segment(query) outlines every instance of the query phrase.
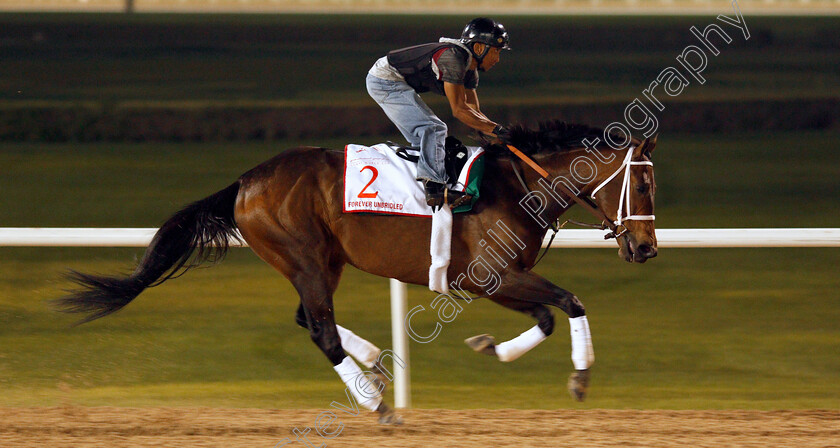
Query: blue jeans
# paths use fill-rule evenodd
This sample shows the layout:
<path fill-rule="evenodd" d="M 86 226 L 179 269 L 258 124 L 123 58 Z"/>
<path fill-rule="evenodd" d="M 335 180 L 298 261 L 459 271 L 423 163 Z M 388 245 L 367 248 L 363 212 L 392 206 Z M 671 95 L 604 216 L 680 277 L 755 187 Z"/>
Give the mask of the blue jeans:
<path fill-rule="evenodd" d="M 394 123 L 402 134 L 412 147 L 419 148 L 420 154 L 418 169 L 417 180 L 428 180 L 446 184 L 445 163 L 445 140 L 447 133 L 447 127 L 422 100 L 413 88 L 403 81 L 389 81 L 368 74 L 366 80 L 367 91 L 370 95 L 381 107 L 390 120 Z"/>

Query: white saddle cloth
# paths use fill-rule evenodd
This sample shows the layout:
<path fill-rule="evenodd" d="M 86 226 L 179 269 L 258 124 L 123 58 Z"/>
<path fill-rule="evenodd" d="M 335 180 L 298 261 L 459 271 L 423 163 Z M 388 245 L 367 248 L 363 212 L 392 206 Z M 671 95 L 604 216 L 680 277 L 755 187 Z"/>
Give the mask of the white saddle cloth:
<path fill-rule="evenodd" d="M 375 213 L 399 215 L 432 217 L 432 209 L 426 204 L 424 190 L 422 184 L 416 180 L 417 164 L 399 157 L 394 150 L 386 144 L 382 143 L 370 147 L 352 144 L 345 146 L 344 198 L 343 209 L 344 213 Z M 468 159 L 456 184 L 450 186 L 454 191 L 465 191 L 470 170 L 477 159 L 484 151 L 479 147 L 468 147 Z"/>
<path fill-rule="evenodd" d="M 449 207 L 444 207 L 433 214 L 431 208 L 426 203 L 424 190 L 420 182 L 416 181 L 417 164 L 399 157 L 394 149 L 386 144 L 378 144 L 371 147 L 351 144 L 345 147 L 344 196 L 343 209 L 344 213 L 374 213 L 409 216 L 432 217 L 432 226 L 430 246 L 431 264 L 429 272 L 429 289 L 442 293 L 448 293 L 447 278 L 447 271 L 451 256 L 452 212 Z M 461 172 L 457 184 L 449 186 L 451 189 L 464 192 L 470 178 L 470 170 L 484 151 L 478 147 L 468 147 L 468 159 Z"/>

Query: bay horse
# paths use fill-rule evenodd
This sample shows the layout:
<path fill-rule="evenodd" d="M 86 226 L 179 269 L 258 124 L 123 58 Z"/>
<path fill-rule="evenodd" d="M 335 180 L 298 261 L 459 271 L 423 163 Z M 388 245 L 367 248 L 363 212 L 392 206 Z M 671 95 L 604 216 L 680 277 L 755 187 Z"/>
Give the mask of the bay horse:
<path fill-rule="evenodd" d="M 295 321 L 309 331 L 312 340 L 328 358 L 358 404 L 379 412 L 382 423 L 399 423 L 399 418 L 381 399 L 382 384 L 359 382 L 362 372 L 352 357 L 373 370 L 381 368 L 378 348 L 335 322 L 333 299 L 345 263 L 375 275 L 428 286 L 430 223 L 429 218 L 342 213 L 344 152 L 317 147 L 298 147 L 284 152 L 246 172 L 231 185 L 178 211 L 159 228 L 133 273 L 126 277 L 95 276 L 71 271 L 70 278 L 82 287 L 55 301 L 61 311 L 86 314 L 81 324 L 119 311 L 148 287 L 156 286 L 204 262 L 221 260 L 233 240 L 242 238 L 257 255 L 290 280 L 301 298 Z M 618 150 L 601 142 L 602 129 L 556 121 L 541 124 L 537 131 L 521 125 L 513 127 L 507 143 L 519 149 L 551 175 L 547 181 L 512 155 L 501 142 L 481 141 L 487 151 L 481 196 L 471 212 L 454 215 L 448 279 L 457 279 L 457 289 L 482 296 L 507 308 L 532 316 L 538 324 L 515 339 L 498 344 L 487 334 L 466 340 L 474 350 L 509 362 L 530 350 L 554 331 L 554 316 L 548 305 L 561 309 L 570 319 L 574 370 L 568 384 L 573 396 L 583 401 L 589 381 L 589 368 L 594 358 L 584 304 L 574 295 L 532 272 L 547 226 L 583 197 L 611 223 L 619 248 L 619 256 L 629 262 L 644 262 L 658 253 L 653 218 L 655 184 L 650 159 L 657 139 L 638 140 L 628 136 Z M 572 191 L 576 199 L 560 193 Z"/>

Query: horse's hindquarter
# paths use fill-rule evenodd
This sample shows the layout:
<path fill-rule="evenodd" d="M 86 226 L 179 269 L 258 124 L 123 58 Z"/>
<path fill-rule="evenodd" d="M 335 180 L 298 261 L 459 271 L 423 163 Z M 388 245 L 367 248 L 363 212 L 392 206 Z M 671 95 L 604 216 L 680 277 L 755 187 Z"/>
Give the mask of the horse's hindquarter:
<path fill-rule="evenodd" d="M 347 262 L 360 269 L 378 275 L 395 277 L 409 281 L 427 279 L 429 257 L 430 219 L 343 213 L 344 165 L 343 151 L 307 147 L 288 150 L 245 173 L 240 179 L 241 185 L 235 213 L 237 225 L 245 240 L 260 257 L 276 267 L 275 253 L 294 258 L 324 258 L 324 263 Z M 412 269 L 422 263 L 423 269 Z"/>
<path fill-rule="evenodd" d="M 330 206 L 331 189 L 342 188 L 334 183 L 340 180 L 340 170 L 332 166 L 329 155 L 336 152 L 322 148 L 302 147 L 288 150 L 256 167 L 240 177 L 240 189 L 235 208 L 235 219 L 238 227 L 245 240 L 258 255 L 282 271 L 278 265 L 284 262 L 275 258 L 289 257 L 285 264 L 294 264 L 295 259 L 329 262 L 336 254 L 326 223 L 328 215 L 326 211 Z M 329 179 L 333 179 L 332 183 L 324 182 Z"/>

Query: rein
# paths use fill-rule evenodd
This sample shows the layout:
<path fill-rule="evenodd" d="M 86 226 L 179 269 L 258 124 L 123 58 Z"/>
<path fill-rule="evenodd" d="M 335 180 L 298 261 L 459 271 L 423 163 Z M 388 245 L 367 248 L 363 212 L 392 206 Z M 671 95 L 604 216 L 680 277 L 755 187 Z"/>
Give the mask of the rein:
<path fill-rule="evenodd" d="M 542 253 L 528 270 L 533 269 L 542 259 L 547 253 L 551 245 L 559 230 L 562 226 L 556 225 L 559 220 L 552 223 L 550 227 L 553 231 L 552 235 L 547 246 L 544 248 Z M 511 159 L 510 162 L 513 170 L 520 184 L 524 189 L 526 193 L 531 191 L 520 172 L 521 170 L 517 163 Z M 537 168 L 542 168 L 534 162 Z M 525 157 L 524 154 L 521 156 Z"/>
<path fill-rule="evenodd" d="M 575 194 L 567 187 L 561 183 L 558 183 L 559 190 L 598 219 L 600 223 L 599 225 L 592 225 L 586 224 L 585 226 L 605 230 L 609 229 L 611 232 L 605 235 L 605 239 L 616 238 L 622 235 L 626 232 L 626 228 L 622 231 L 618 233 L 618 228 L 622 223 L 617 224 L 610 220 L 602 210 L 588 198 L 581 198 Z M 550 182 L 549 174 L 533 160 L 512 145 L 506 144 L 507 148 L 515 155 L 527 164 L 545 179 Z M 530 191 L 517 170 L 514 170 L 521 183 L 526 191 Z M 598 190 L 608 183 L 619 172 L 617 172 L 605 182 L 598 187 Z M 555 236 L 561 226 L 554 225 Z M 575 221 L 566 221 L 575 224 L 579 224 Z"/>

